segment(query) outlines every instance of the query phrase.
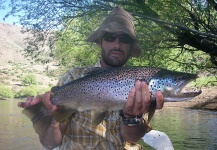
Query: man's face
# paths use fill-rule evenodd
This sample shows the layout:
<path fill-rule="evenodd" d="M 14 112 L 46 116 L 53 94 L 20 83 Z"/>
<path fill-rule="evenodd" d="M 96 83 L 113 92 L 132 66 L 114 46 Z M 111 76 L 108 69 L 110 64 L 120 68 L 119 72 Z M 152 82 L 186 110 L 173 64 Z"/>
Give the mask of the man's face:
<path fill-rule="evenodd" d="M 101 44 L 101 65 L 104 67 L 109 67 L 107 66 L 114 67 L 120 67 L 124 65 L 128 60 L 130 56 L 131 44 L 132 46 L 133 39 L 131 39 L 128 35 L 121 32 L 117 32 L 119 33 L 107 33 L 103 36 Z"/>

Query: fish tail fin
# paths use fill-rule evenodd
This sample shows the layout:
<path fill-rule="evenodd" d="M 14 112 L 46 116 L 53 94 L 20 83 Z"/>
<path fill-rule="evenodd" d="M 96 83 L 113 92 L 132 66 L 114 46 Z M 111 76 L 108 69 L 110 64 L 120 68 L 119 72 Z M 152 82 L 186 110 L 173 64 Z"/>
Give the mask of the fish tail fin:
<path fill-rule="evenodd" d="M 63 108 L 59 111 L 54 113 L 50 113 L 43 103 L 38 103 L 38 104 L 30 106 L 24 109 L 22 112 L 24 114 L 32 121 L 33 125 L 33 127 L 36 133 L 42 136 L 46 134 L 48 129 L 50 126 L 53 119 L 59 121 L 57 122 L 61 122 L 68 119 L 76 110 L 66 109 L 68 108 Z"/>
<path fill-rule="evenodd" d="M 149 111 L 148 116 L 148 123 L 149 123 L 155 112 L 156 108 L 156 99 L 154 98 L 155 99 L 151 100 Z"/>
<path fill-rule="evenodd" d="M 47 131 L 52 121 L 53 117 L 54 116 L 50 113 L 49 112 L 46 107 L 45 107 L 43 103 L 38 103 L 38 104 L 30 106 L 24 109 L 22 112 L 24 114 L 32 121 L 35 132 L 40 135 L 44 135 Z"/>

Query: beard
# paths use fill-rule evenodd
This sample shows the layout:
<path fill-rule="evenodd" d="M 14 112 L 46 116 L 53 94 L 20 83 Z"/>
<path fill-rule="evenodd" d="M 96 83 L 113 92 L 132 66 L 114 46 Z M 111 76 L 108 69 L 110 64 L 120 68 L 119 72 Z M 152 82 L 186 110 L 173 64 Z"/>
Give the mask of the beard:
<path fill-rule="evenodd" d="M 107 54 L 106 52 L 103 48 L 101 51 L 101 56 L 106 65 L 113 67 L 120 67 L 126 64 L 126 63 L 130 57 L 130 53 L 124 53 L 124 51 L 120 49 L 114 49 L 110 50 Z M 110 57 L 110 54 L 113 52 L 117 52 L 122 54 L 122 57 L 117 58 L 113 57 Z"/>

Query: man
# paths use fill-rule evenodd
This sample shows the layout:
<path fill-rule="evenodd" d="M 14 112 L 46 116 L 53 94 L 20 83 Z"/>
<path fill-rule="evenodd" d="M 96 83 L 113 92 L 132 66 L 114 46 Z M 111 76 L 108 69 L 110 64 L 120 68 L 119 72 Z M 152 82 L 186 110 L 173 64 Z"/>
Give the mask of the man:
<path fill-rule="evenodd" d="M 149 130 L 147 123 L 143 118 L 143 114 L 148 112 L 150 104 L 150 93 L 146 82 L 136 81 L 135 86 L 129 93 L 125 108 L 121 111 L 113 112 L 115 111 L 110 112 L 98 126 L 93 127 L 91 123 L 92 118 L 91 117 L 93 112 L 89 111 L 77 112 L 70 118 L 64 122 L 58 122 L 54 120 L 48 130 L 46 135 L 42 137 L 39 137 L 42 145 L 48 149 L 52 149 L 56 147 L 60 149 L 74 149 L 79 150 L 90 149 L 99 150 L 106 149 L 104 150 L 123 149 L 141 149 L 141 146 L 134 143 L 145 135 Z M 132 16 L 121 7 L 115 7 L 99 28 L 88 37 L 87 41 L 97 43 L 101 48 L 101 58 L 94 67 L 123 67 L 130 57 L 137 57 L 141 55 L 141 50 L 138 46 Z M 17 105 L 24 108 L 42 101 L 45 105 L 52 113 L 59 110 L 56 105 L 52 105 L 50 101 L 50 92 L 48 92 L 43 95 L 39 95 L 35 97 L 28 97 L 26 102 L 20 103 Z M 84 75 L 81 70 L 72 68 L 62 76 L 57 85 L 63 85 Z M 161 92 L 156 92 L 157 108 L 160 109 L 163 107 L 163 97 Z"/>

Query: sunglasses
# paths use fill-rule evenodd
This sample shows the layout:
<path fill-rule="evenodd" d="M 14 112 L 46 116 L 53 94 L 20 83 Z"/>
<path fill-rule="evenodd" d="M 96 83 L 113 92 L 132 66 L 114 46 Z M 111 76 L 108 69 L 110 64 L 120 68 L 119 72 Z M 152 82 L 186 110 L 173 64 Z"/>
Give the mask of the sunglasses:
<path fill-rule="evenodd" d="M 129 44 L 133 42 L 133 40 L 130 36 L 126 34 L 122 34 L 118 35 L 113 33 L 105 33 L 105 35 L 103 37 L 104 40 L 108 42 L 114 42 L 118 37 L 120 42 L 125 44 Z"/>

